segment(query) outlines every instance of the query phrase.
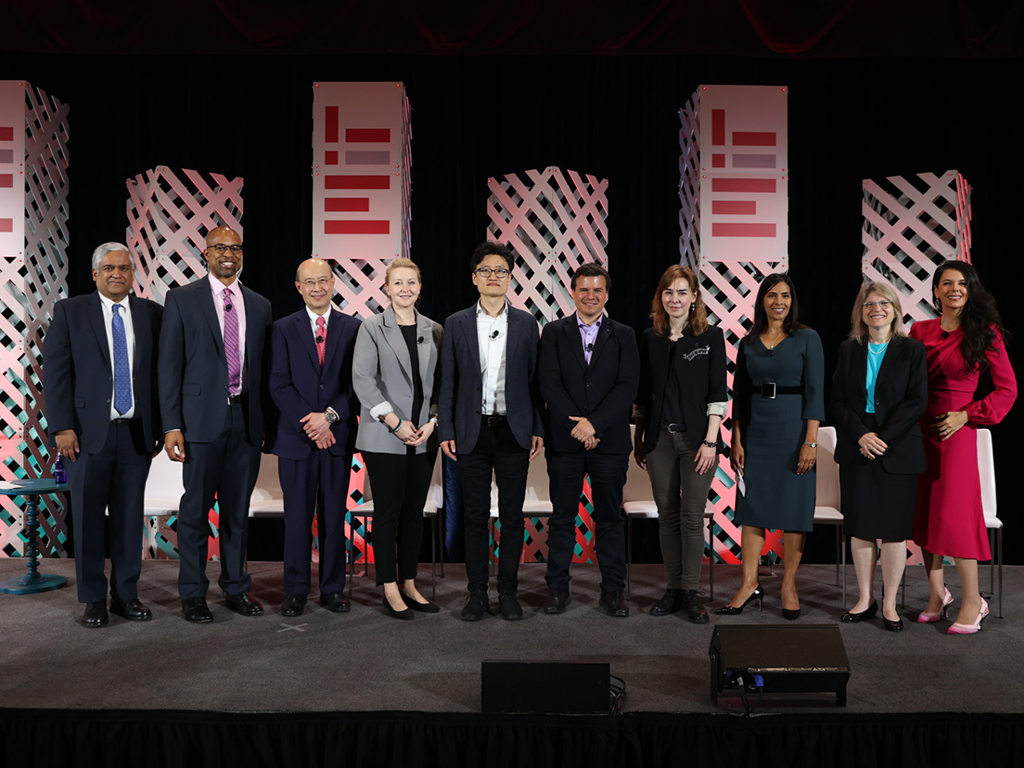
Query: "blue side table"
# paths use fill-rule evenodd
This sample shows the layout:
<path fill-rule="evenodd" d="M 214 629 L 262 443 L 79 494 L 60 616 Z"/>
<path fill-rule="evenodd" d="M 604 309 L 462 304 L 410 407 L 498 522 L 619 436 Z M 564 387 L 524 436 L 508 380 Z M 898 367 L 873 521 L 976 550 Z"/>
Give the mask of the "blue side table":
<path fill-rule="evenodd" d="M 56 575 L 46 575 L 38 573 L 38 512 L 40 495 L 68 491 L 67 483 L 59 483 L 51 478 L 29 480 L 0 482 L 0 495 L 12 497 L 25 496 L 27 504 L 25 526 L 28 540 L 27 565 L 28 573 L 21 578 L 15 577 L 0 581 L 0 593 L 21 594 L 30 594 L 57 589 L 67 583 L 67 577 Z"/>

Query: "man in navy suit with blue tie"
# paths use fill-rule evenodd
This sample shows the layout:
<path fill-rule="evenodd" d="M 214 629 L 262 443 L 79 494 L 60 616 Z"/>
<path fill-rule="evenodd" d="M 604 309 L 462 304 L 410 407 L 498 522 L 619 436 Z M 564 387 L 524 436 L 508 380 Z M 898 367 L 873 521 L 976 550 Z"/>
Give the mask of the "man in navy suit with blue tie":
<path fill-rule="evenodd" d="M 125 244 L 105 242 L 94 250 L 91 270 L 97 292 L 57 302 L 44 342 L 43 376 L 48 430 L 64 460 L 70 486 L 79 602 L 86 605 L 82 624 L 90 629 L 109 625 L 104 564 L 105 510 L 110 510 L 110 611 L 129 620 L 144 621 L 152 618 L 151 610 L 139 601 L 137 586 L 141 569 L 144 493 L 152 456 L 162 438 L 156 402 L 156 360 L 162 308 L 154 302 L 129 295 L 134 279 L 132 262 Z"/>
<path fill-rule="evenodd" d="M 285 618 L 302 615 L 311 587 L 311 526 L 314 510 L 318 510 L 319 570 L 320 603 L 333 613 L 349 612 L 349 602 L 344 595 L 346 552 L 344 527 L 347 505 L 349 476 L 357 428 L 359 406 L 352 384 L 353 347 L 361 321 L 331 308 L 335 281 L 329 265 L 321 259 L 304 260 L 297 270 L 295 285 L 305 304 L 305 308 L 274 323 L 271 344 L 270 393 L 280 411 L 273 451 L 278 457 L 285 516 L 284 581 L 286 596 L 281 612 Z"/>
<path fill-rule="evenodd" d="M 250 593 L 251 579 L 245 568 L 249 502 L 257 478 L 264 435 L 264 408 L 270 406 L 265 393 L 264 350 L 272 319 L 269 301 L 239 282 L 243 261 L 242 240 L 236 231 L 220 225 L 207 234 L 205 253 L 209 276 L 167 292 L 160 344 L 160 402 L 165 450 L 171 460 L 183 462 L 184 491 L 178 514 L 179 590 L 185 620 L 206 624 L 214 619 L 205 599 L 210 584 L 206 574 L 209 532 L 208 513 L 216 498 L 218 504 L 221 569 L 219 584 L 225 594 L 227 607 L 243 616 L 259 616 L 264 610 Z"/>

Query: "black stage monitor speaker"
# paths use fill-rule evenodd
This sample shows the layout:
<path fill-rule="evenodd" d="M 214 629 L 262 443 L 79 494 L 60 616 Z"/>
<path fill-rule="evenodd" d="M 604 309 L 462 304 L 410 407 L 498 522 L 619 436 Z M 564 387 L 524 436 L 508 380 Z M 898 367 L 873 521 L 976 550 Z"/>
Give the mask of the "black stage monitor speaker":
<path fill-rule="evenodd" d="M 834 693 L 836 706 L 846 706 L 846 685 L 851 674 L 850 666 L 838 625 L 719 625 L 715 628 L 709 650 L 710 662 L 710 685 L 712 701 L 717 705 L 721 696 L 735 702 L 734 696 L 762 704 L 779 703 L 812 703 L 829 698 L 823 695 Z"/>
<path fill-rule="evenodd" d="M 539 661 L 518 662 L 504 661 L 482 661 L 482 711 L 489 713 L 570 713 L 609 714 L 610 710 L 610 665 L 606 663 Z"/>

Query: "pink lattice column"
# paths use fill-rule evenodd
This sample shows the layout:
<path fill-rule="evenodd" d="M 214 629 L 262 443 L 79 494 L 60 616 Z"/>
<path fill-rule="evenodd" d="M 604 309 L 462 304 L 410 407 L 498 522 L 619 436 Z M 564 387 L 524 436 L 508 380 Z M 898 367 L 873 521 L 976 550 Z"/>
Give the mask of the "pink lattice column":
<path fill-rule="evenodd" d="M 241 221 L 243 209 L 242 188 L 245 181 L 241 178 L 229 179 L 222 174 L 158 166 L 126 180 L 128 198 L 126 209 L 128 224 L 125 237 L 134 263 L 136 276 L 135 293 L 163 304 L 168 290 L 207 276 L 203 254 L 206 233 L 217 226 L 228 225 L 245 239 Z M 149 556 L 176 554 L 176 531 L 171 528 L 177 518 L 147 517 Z M 213 531 L 209 544 L 209 559 L 219 559 L 219 515 L 216 507 L 210 510 L 210 524 Z"/>
<path fill-rule="evenodd" d="M 731 392 L 738 344 L 753 321 L 753 303 L 759 283 L 769 273 L 788 270 L 788 160 L 787 87 L 701 85 L 680 113 L 680 262 L 699 270 L 703 296 L 713 322 L 724 330 L 729 358 L 728 381 Z M 709 496 L 715 511 L 714 535 L 709 545 L 722 562 L 739 563 L 740 540 L 739 529 L 733 522 L 736 495 L 735 476 L 727 461 L 720 464 Z M 779 531 L 768 534 L 764 552 L 782 554 L 782 537 Z M 731 401 L 722 439 L 731 446 Z"/>
<path fill-rule="evenodd" d="M 411 110 L 403 82 L 316 82 L 314 86 L 313 125 L 313 255 L 332 263 L 339 310 L 362 317 L 374 316 L 388 303 L 383 290 L 386 265 L 397 256 L 409 256 L 411 215 Z M 354 458 L 347 505 L 350 510 L 362 503 L 364 466 L 359 455 Z M 372 551 L 363 538 L 370 530 L 352 528 L 349 532 L 354 558 L 372 562 Z"/>
<path fill-rule="evenodd" d="M 570 275 L 583 263 L 596 262 L 608 268 L 607 248 L 608 180 L 548 166 L 543 171 L 531 170 L 522 175 L 510 174 L 499 179 L 488 178 L 488 188 L 491 193 L 486 206 L 490 222 L 486 235 L 488 240 L 509 244 L 518 256 L 509 293 L 511 305 L 532 313 L 542 325 L 574 312 L 575 306 L 569 291 Z M 581 493 L 577 524 L 576 544 L 573 562 L 596 562 L 590 483 L 586 480 Z M 527 522 L 523 558 L 528 561 L 546 557 L 546 522 L 534 517 Z"/>
<path fill-rule="evenodd" d="M 889 282 L 900 295 L 906 324 L 936 317 L 931 282 L 935 267 L 949 259 L 971 262 L 970 202 L 971 186 L 957 170 L 951 170 L 942 174 L 924 173 L 906 177 L 887 177 L 881 180 L 863 179 L 862 273 L 867 280 Z M 923 563 L 919 546 L 908 541 L 909 565 Z"/>
<path fill-rule="evenodd" d="M 43 338 L 52 318 L 53 304 L 67 294 L 68 204 L 68 106 L 24 81 L 0 81 L 0 339 L 4 373 L 0 385 L 0 479 L 9 480 L 47 476 L 52 458 L 46 435 L 41 372 Z M 39 512 L 39 551 L 45 555 L 64 555 L 67 536 L 66 510 L 60 497 L 43 497 Z M 24 555 L 22 508 L 14 499 L 4 497 L 0 506 L 0 557 Z"/>

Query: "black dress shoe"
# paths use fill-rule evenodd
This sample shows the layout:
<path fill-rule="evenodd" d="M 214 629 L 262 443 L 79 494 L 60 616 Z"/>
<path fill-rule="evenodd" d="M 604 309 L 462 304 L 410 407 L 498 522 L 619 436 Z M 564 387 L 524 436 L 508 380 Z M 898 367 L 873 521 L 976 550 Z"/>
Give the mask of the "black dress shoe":
<path fill-rule="evenodd" d="M 742 613 L 745 607 L 753 601 L 757 600 L 759 604 L 759 609 L 763 609 L 763 602 L 764 590 L 759 584 L 748 598 L 744 601 L 742 605 L 738 606 L 727 605 L 720 608 L 715 611 L 716 615 L 736 615 Z"/>
<path fill-rule="evenodd" d="M 628 617 L 629 611 L 624 601 L 624 595 L 622 591 L 610 592 L 602 591 L 599 601 L 599 606 L 611 616 L 616 617 Z"/>
<path fill-rule="evenodd" d="M 340 590 L 326 595 L 321 594 L 320 599 L 320 604 L 328 610 L 337 613 L 348 613 L 350 610 L 350 602 Z"/>
<path fill-rule="evenodd" d="M 524 614 L 516 595 L 513 593 L 508 593 L 499 595 L 499 606 L 500 614 L 503 619 L 512 621 L 522 619 Z"/>
<path fill-rule="evenodd" d="M 571 602 L 571 595 L 569 591 L 564 589 L 549 589 L 549 593 L 542 610 L 546 614 L 560 614 L 565 612 L 567 607 Z"/>
<path fill-rule="evenodd" d="M 863 611 L 858 613 L 848 612 L 843 614 L 840 621 L 848 623 L 856 623 L 873 619 L 876 615 L 878 608 L 877 601 L 873 600 L 870 606 Z"/>
<path fill-rule="evenodd" d="M 303 595 L 288 594 L 286 597 L 281 610 L 281 616 L 289 618 L 302 616 L 304 609 L 307 602 L 307 596 Z"/>
<path fill-rule="evenodd" d="M 424 603 L 419 602 L 404 593 L 401 593 L 407 607 L 417 612 L 433 614 L 440 612 L 440 607 L 436 604 L 428 601 Z"/>
<path fill-rule="evenodd" d="M 243 592 L 232 595 L 226 595 L 226 606 L 231 610 L 243 616 L 259 616 L 263 614 L 263 606 L 247 592 Z"/>
<path fill-rule="evenodd" d="M 656 602 L 651 608 L 649 612 L 650 616 L 666 616 L 677 612 L 681 610 L 683 606 L 683 590 L 676 588 L 669 588 L 665 593 L 663 597 Z"/>
<path fill-rule="evenodd" d="M 697 624 L 708 624 L 709 618 L 707 611 L 699 598 L 697 590 L 684 590 L 682 594 L 682 609 L 686 614 L 690 622 Z"/>
<path fill-rule="evenodd" d="M 402 610 L 397 610 L 392 607 L 385 594 L 382 599 L 385 613 L 393 618 L 406 621 L 415 619 L 414 611 L 408 607 Z"/>
<path fill-rule="evenodd" d="M 486 592 L 472 592 L 467 599 L 466 603 L 461 613 L 461 619 L 465 621 L 478 621 L 482 619 L 487 615 L 489 600 Z"/>
<path fill-rule="evenodd" d="M 82 622 L 83 626 L 90 628 L 98 628 L 107 626 L 109 623 L 109 617 L 107 607 L 106 600 L 90 603 L 85 606 Z"/>
<path fill-rule="evenodd" d="M 195 597 L 182 600 L 182 608 L 185 619 L 192 623 L 209 623 L 213 621 L 212 614 L 204 597 Z"/>
<path fill-rule="evenodd" d="M 131 600 L 124 603 L 117 600 L 111 599 L 110 608 L 110 612 L 128 620 L 135 621 L 147 621 L 152 619 L 152 614 L 151 610 L 137 599 Z"/>

